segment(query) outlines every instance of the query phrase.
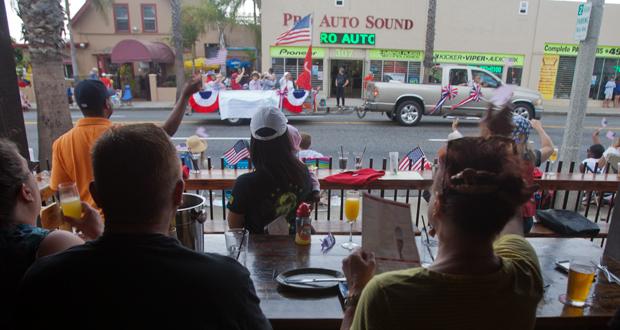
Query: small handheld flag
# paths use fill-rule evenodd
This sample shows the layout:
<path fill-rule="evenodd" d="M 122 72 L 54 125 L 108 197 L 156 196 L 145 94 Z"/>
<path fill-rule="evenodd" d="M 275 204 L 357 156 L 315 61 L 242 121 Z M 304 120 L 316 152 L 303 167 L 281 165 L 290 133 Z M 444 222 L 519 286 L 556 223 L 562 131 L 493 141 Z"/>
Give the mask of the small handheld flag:
<path fill-rule="evenodd" d="M 242 160 L 249 157 L 250 155 L 248 148 L 247 142 L 243 140 L 238 140 L 233 147 L 224 153 L 224 158 L 228 164 L 234 166 Z"/>

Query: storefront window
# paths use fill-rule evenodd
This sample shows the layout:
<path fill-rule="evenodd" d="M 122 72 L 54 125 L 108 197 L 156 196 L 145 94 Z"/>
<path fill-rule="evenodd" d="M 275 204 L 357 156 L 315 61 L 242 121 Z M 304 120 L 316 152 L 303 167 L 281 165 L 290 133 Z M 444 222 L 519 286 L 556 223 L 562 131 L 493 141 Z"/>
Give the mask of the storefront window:
<path fill-rule="evenodd" d="M 272 58 L 272 68 L 276 74 L 277 82 L 283 76 L 284 72 L 290 72 L 294 79 L 296 80 L 298 76 L 303 70 L 304 59 L 288 58 Z M 321 86 L 324 78 L 323 63 L 323 59 L 314 59 L 312 62 L 312 83 L 313 87 Z"/>
<path fill-rule="evenodd" d="M 521 85 L 522 74 L 523 68 L 511 67 L 509 67 L 507 73 L 506 83 L 514 85 Z"/>
<path fill-rule="evenodd" d="M 604 85 L 609 79 L 620 75 L 620 60 L 612 58 L 596 58 L 590 84 L 589 97 L 595 100 L 600 100 L 604 99 Z M 570 56 L 560 56 L 556 79 L 555 89 L 554 98 L 570 98 L 576 61 L 576 57 Z"/>
<path fill-rule="evenodd" d="M 420 62 L 406 61 L 394 61 L 388 60 L 384 61 L 380 60 L 371 60 L 369 71 L 373 73 L 374 77 L 374 81 L 388 82 L 392 80 L 407 83 L 420 83 L 420 69 L 421 65 Z"/>

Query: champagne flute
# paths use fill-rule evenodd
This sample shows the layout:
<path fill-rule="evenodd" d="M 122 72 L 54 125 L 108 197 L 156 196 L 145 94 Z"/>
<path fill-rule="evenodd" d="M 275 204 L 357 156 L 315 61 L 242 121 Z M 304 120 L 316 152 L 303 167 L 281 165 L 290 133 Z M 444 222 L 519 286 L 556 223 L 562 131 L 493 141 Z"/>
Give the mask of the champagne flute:
<path fill-rule="evenodd" d="M 352 231 L 354 222 L 356 222 L 359 214 L 360 206 L 360 195 L 358 191 L 349 191 L 346 193 L 345 204 L 345 215 L 347 220 L 350 224 L 350 230 L 349 241 L 342 244 L 341 246 L 346 249 L 351 250 L 360 246 L 352 241 Z"/>
<path fill-rule="evenodd" d="M 67 183 L 62 183 L 58 185 L 58 189 L 61 209 L 62 209 L 63 215 L 77 220 L 81 219 L 82 208 L 79 194 L 77 188 L 76 183 L 72 182 Z"/>

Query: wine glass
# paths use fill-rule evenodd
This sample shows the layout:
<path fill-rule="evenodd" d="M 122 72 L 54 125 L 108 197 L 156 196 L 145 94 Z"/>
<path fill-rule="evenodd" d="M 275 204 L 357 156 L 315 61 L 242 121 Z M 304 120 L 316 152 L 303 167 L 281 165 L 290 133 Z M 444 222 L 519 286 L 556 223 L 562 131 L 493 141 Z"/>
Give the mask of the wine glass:
<path fill-rule="evenodd" d="M 346 249 L 351 250 L 360 246 L 352 241 L 352 231 L 354 222 L 356 222 L 359 214 L 360 206 L 360 195 L 358 191 L 347 191 L 345 199 L 344 212 L 347 220 L 350 224 L 350 230 L 349 241 L 342 244 L 341 246 Z"/>

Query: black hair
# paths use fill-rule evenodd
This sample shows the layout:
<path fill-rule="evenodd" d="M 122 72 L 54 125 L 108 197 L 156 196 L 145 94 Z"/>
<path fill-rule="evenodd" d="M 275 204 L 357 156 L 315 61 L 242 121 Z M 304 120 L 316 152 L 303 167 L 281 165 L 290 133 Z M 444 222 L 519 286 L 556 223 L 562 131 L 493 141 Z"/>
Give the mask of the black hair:
<path fill-rule="evenodd" d="M 605 150 L 604 146 L 600 144 L 594 144 L 590 146 L 588 150 L 592 154 L 593 158 L 598 159 L 602 158 Z"/>
<path fill-rule="evenodd" d="M 170 139 L 163 129 L 152 124 L 136 124 L 110 128 L 99 139 L 93 148 L 92 157 L 94 180 L 94 185 L 96 189 L 96 201 L 102 209 L 107 223 L 152 223 L 167 204 L 171 203 L 171 195 L 175 187 L 175 183 L 180 179 L 180 168 L 176 150 Z"/>
<path fill-rule="evenodd" d="M 83 108 L 80 105 L 80 109 L 84 117 L 103 117 L 104 115 L 104 110 L 105 100 L 104 103 L 99 106 L 91 106 Z"/>
<path fill-rule="evenodd" d="M 0 139 L 0 228 L 5 227 L 11 224 L 17 196 L 21 186 L 28 177 L 28 172 L 24 168 L 23 161 L 14 143 L 4 139 Z"/>
<path fill-rule="evenodd" d="M 267 141 L 258 140 L 252 137 L 250 147 L 251 159 L 257 173 L 264 175 L 275 182 L 278 187 L 285 187 L 292 183 L 300 187 L 304 187 L 308 182 L 308 170 L 303 163 L 298 160 L 293 153 L 293 149 L 289 138 L 288 131 L 273 140 Z"/>

